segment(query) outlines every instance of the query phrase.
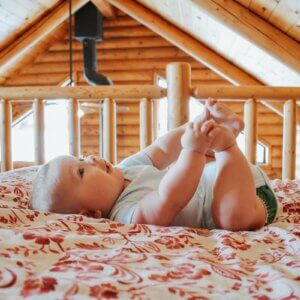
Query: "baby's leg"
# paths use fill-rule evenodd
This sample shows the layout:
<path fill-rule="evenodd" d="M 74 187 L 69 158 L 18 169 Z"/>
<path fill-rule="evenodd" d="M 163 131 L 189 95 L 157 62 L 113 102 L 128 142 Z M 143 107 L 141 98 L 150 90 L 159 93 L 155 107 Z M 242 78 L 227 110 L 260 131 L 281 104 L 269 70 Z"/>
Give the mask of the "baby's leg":
<path fill-rule="evenodd" d="M 250 230 L 258 228 L 264 225 L 266 218 L 266 213 L 262 201 L 256 195 L 256 190 L 253 176 L 248 162 L 245 157 L 236 144 L 228 148 L 219 148 L 235 140 L 233 136 L 229 134 L 227 129 L 223 129 L 224 132 L 221 132 L 214 143 L 214 149 L 219 151 L 215 153 L 217 169 L 216 180 L 214 188 L 214 196 L 212 206 L 212 216 L 217 228 L 232 230 Z"/>

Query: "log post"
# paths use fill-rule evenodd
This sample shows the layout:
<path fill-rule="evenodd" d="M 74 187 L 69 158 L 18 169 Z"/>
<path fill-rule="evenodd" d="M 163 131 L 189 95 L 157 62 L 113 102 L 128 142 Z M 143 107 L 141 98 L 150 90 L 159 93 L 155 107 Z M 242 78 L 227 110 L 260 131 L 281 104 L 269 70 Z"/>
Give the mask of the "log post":
<path fill-rule="evenodd" d="M 12 145 L 11 136 L 12 116 L 12 112 L 11 103 L 7 100 L 3 100 L 5 99 L 1 100 L 1 108 L 0 113 L 1 127 L 0 125 L 1 130 L 0 134 L 1 138 L 1 170 L 2 172 L 7 171 L 12 169 Z"/>
<path fill-rule="evenodd" d="M 35 99 L 33 103 L 33 107 L 34 129 L 34 156 L 35 164 L 43 164 L 45 161 L 45 154 L 44 150 L 45 150 L 44 128 L 44 104 L 42 99 Z"/>
<path fill-rule="evenodd" d="M 104 156 L 103 151 L 104 151 L 103 148 L 104 137 L 103 130 L 103 123 L 104 105 L 104 100 L 100 100 L 99 103 L 99 136 L 99 154 L 102 158 Z"/>
<path fill-rule="evenodd" d="M 296 153 L 296 130 L 297 122 L 296 124 L 297 109 L 295 100 L 289 100 L 285 102 L 284 107 L 283 133 L 283 141 L 282 172 L 282 179 L 295 179 L 295 175 Z"/>
<path fill-rule="evenodd" d="M 144 149 L 146 147 L 152 143 L 153 135 L 153 101 L 145 98 L 140 101 L 140 150 Z"/>
<path fill-rule="evenodd" d="M 158 113 L 159 105 L 158 100 L 156 100 L 152 102 L 153 110 L 153 127 L 152 125 L 153 129 L 151 130 L 153 130 L 152 137 L 152 141 L 155 141 L 157 139 L 158 135 Z"/>
<path fill-rule="evenodd" d="M 249 162 L 253 163 L 251 164 L 256 164 L 256 158 L 257 136 L 257 104 L 255 99 L 250 99 L 245 103 L 244 107 L 244 111 L 245 133 L 245 155 Z"/>
<path fill-rule="evenodd" d="M 116 137 L 116 104 L 114 100 L 110 99 L 106 99 L 104 100 L 103 111 L 103 145 L 103 157 L 107 160 L 114 164 L 115 164 L 117 160 Z"/>
<path fill-rule="evenodd" d="M 168 130 L 173 129 L 185 123 L 189 120 L 189 100 L 191 88 L 191 66 L 187 63 L 172 63 L 167 65 L 167 71 L 166 69 L 167 77 L 167 86 L 168 108 Z"/>
<path fill-rule="evenodd" d="M 69 153 L 75 157 L 79 157 L 80 155 L 80 121 L 78 111 L 79 113 L 79 103 L 77 99 L 70 99 L 69 102 L 69 107 L 68 111 L 69 115 L 68 121 L 69 119 Z"/>

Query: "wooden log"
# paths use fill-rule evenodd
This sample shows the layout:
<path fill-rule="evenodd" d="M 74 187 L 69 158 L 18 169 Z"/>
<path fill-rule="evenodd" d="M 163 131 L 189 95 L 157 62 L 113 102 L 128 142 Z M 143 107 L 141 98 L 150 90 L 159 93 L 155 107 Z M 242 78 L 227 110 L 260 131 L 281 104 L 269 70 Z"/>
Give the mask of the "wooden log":
<path fill-rule="evenodd" d="M 198 80 L 199 79 L 195 80 L 194 80 L 192 77 L 192 86 L 199 85 L 232 85 L 231 83 L 225 80 L 206 79 Z"/>
<path fill-rule="evenodd" d="M 110 99 L 106 99 L 105 101 L 104 99 L 103 112 L 103 157 L 107 160 L 114 164 L 114 162 L 115 164 L 117 159 L 116 136 L 116 104 L 114 100 Z"/>
<path fill-rule="evenodd" d="M 123 157 L 127 157 L 136 153 L 139 151 L 139 146 L 134 147 L 130 146 L 125 146 L 127 147 L 119 147 L 118 150 L 118 156 Z"/>
<path fill-rule="evenodd" d="M 118 115 L 117 121 L 117 125 L 119 126 L 124 125 L 139 125 L 139 116 L 137 115 L 131 115 L 121 114 L 123 115 Z M 84 125 L 98 125 L 99 123 L 99 116 L 94 114 L 89 114 L 88 117 L 81 120 L 81 124 Z"/>
<path fill-rule="evenodd" d="M 20 75 L 7 80 L 5 84 L 7 86 L 17 86 L 44 85 L 57 85 L 65 79 L 68 74 L 66 73 L 53 73 L 49 74 L 34 74 Z"/>
<path fill-rule="evenodd" d="M 11 103 L 7 100 L 2 99 L 0 105 L 1 103 L 0 116 L 0 122 L 1 128 L 0 126 L 1 148 L 1 170 L 2 172 L 7 171 L 12 169 L 12 150 L 11 129 L 12 120 Z"/>
<path fill-rule="evenodd" d="M 139 125 L 118 125 L 117 128 L 117 134 L 118 136 L 127 135 L 139 135 Z"/>
<path fill-rule="evenodd" d="M 223 82 L 225 81 L 217 74 L 213 71 L 209 69 L 205 68 L 201 68 L 203 69 L 195 69 L 191 70 L 191 80 L 201 81 L 205 81 L 204 83 L 204 85 L 207 80 L 208 82 L 213 80 Z M 156 70 L 156 71 L 160 76 L 165 77 L 166 77 L 165 70 Z"/>
<path fill-rule="evenodd" d="M 61 82 L 64 81 L 67 76 L 67 73 L 53 73 L 49 74 L 43 73 L 45 74 L 34 74 L 20 75 L 14 78 L 12 78 L 6 81 L 6 86 L 21 86 L 48 85 L 57 85 Z M 131 81 L 136 83 L 140 81 L 145 82 L 153 82 L 153 71 L 143 70 L 137 71 L 120 71 L 112 72 L 106 71 L 102 72 L 102 74 L 109 77 L 113 82 L 117 81 L 122 83 L 123 81 L 127 82 Z M 78 77 L 78 83 L 85 82 L 83 74 L 84 73 L 80 73 Z"/>
<path fill-rule="evenodd" d="M 153 138 L 153 103 L 154 102 L 149 99 L 142 99 L 140 102 L 140 150 L 141 150 L 152 144 Z"/>
<path fill-rule="evenodd" d="M 104 19 L 104 28 L 113 27 L 125 27 L 138 26 L 141 24 L 139 23 L 133 19 L 127 16 L 118 16 L 118 18 L 114 19 L 107 19 L 109 18 Z"/>
<path fill-rule="evenodd" d="M 153 129 L 152 127 L 153 135 L 152 133 L 153 141 L 155 141 L 158 137 L 158 133 L 159 117 L 159 108 L 158 101 L 153 101 Z"/>
<path fill-rule="evenodd" d="M 259 113 L 258 118 L 258 124 L 261 125 L 281 124 L 282 122 L 282 118 L 279 116 L 273 113 Z"/>
<path fill-rule="evenodd" d="M 189 120 L 189 102 L 191 82 L 191 69 L 189 64 L 185 63 L 173 63 L 167 65 L 167 78 L 168 90 L 167 94 L 168 100 L 168 130 L 175 128 L 185 123 Z"/>
<path fill-rule="evenodd" d="M 107 28 L 104 32 L 104 40 L 110 39 L 113 38 L 118 38 L 122 37 L 126 38 L 131 37 L 153 37 L 158 35 L 149 29 L 139 24 L 139 26 L 132 26 L 129 31 L 128 28 L 121 28 L 123 27 L 117 28 Z"/>
<path fill-rule="evenodd" d="M 121 49 L 136 48 L 140 48 L 169 47 L 173 47 L 169 42 L 158 36 L 153 37 L 140 37 L 120 38 L 116 38 L 102 41 L 101 43 L 97 43 L 96 48 L 99 49 Z M 48 51 L 68 51 L 69 47 L 69 40 L 62 40 L 51 47 Z M 72 45 L 73 50 L 82 50 L 82 43 L 78 41 L 73 40 Z"/>
<path fill-rule="evenodd" d="M 282 158 L 282 147 L 272 147 L 271 152 L 272 159 L 273 158 Z"/>
<path fill-rule="evenodd" d="M 202 68 L 204 67 L 201 64 L 195 61 L 191 58 L 185 57 L 187 58 L 174 58 L 150 59 L 143 59 L 121 60 L 115 60 L 97 61 L 101 71 L 133 70 L 141 70 L 139 69 L 150 70 L 156 69 L 160 70 L 164 69 L 168 63 L 177 62 L 188 62 L 193 69 Z M 40 74 L 45 73 L 49 74 L 54 73 L 64 73 L 68 72 L 69 68 L 69 62 L 50 62 L 46 63 L 35 63 L 21 71 L 21 74 Z M 73 67 L 74 71 L 83 71 L 83 65 L 82 61 L 73 61 Z M 195 84 L 199 83 L 200 84 L 210 84 L 210 82 L 215 82 L 215 84 L 226 84 L 226 81 L 195 81 Z"/>
<path fill-rule="evenodd" d="M 117 14 L 117 10 L 111 5 L 105 1 L 103 0 L 92 0 L 93 3 L 106 18 L 116 18 Z"/>
<path fill-rule="evenodd" d="M 77 100 L 75 99 L 70 99 L 69 102 L 68 110 L 69 118 L 68 116 L 69 124 L 69 147 L 70 155 L 77 157 L 81 156 L 80 155 L 80 129 L 79 108 L 79 104 Z"/>
<path fill-rule="evenodd" d="M 266 143 L 265 142 L 269 145 L 276 146 L 282 146 L 283 140 L 282 136 L 265 136 L 263 137 L 264 141 L 262 142 Z M 261 137 L 260 138 L 261 140 Z"/>
<path fill-rule="evenodd" d="M 124 115 L 119 115 L 118 117 L 117 124 L 120 125 L 139 125 L 140 123 L 139 116 L 137 115 L 130 115 L 122 114 Z"/>
<path fill-rule="evenodd" d="M 97 99 L 101 99 L 109 97 L 120 99 L 125 99 L 132 98 L 136 99 L 141 98 L 151 98 L 156 99 L 164 97 L 166 93 L 164 89 L 152 85 L 140 86 L 136 85 L 126 86 L 119 86 L 115 85 L 113 86 L 86 86 L 64 87 L 55 87 L 51 86 L 45 87 L 28 87 L 30 88 L 22 87 L 0 87 L 0 97 L 6 99 L 27 100 L 25 99 L 31 100 L 36 98 L 47 99 L 64 99 L 68 98 L 83 99 L 89 99 L 89 101 L 100 101 Z"/>
<path fill-rule="evenodd" d="M 296 101 L 294 100 L 287 100 L 284 105 L 284 119 L 283 140 L 282 175 L 282 179 L 295 179 L 295 175 L 296 153 L 296 133 L 297 129 L 296 116 L 297 118 Z"/>
<path fill-rule="evenodd" d="M 113 82 L 116 81 L 136 81 L 134 82 L 143 81 L 153 81 L 153 71 L 151 70 L 141 70 L 137 71 L 115 71 L 117 72 L 109 71 L 105 71 L 101 73 L 105 76 L 108 76 Z M 80 83 L 81 82 L 84 81 L 83 75 L 81 72 L 78 79 Z"/>
<path fill-rule="evenodd" d="M 283 131 L 283 126 L 281 124 L 279 125 L 272 123 L 274 124 L 261 125 L 258 127 L 258 131 L 259 135 L 277 136 L 281 136 Z"/>
<path fill-rule="evenodd" d="M 139 151 L 139 145 L 135 147 L 128 146 L 124 147 L 118 147 L 118 158 L 121 157 L 127 157 L 136 153 Z M 82 151 L 83 155 L 87 156 L 88 155 L 99 155 L 99 147 L 97 146 L 84 146 L 83 148 L 82 146 Z"/>
<path fill-rule="evenodd" d="M 111 60 L 118 60 L 139 59 L 162 58 L 171 58 L 175 57 L 179 58 L 186 58 L 187 54 L 178 49 L 174 47 L 168 47 L 162 48 L 159 47 L 155 48 L 131 49 L 103 49 L 97 51 L 98 61 Z M 56 51 L 54 52 L 49 52 L 42 56 L 36 59 L 36 62 L 68 62 L 69 57 L 69 53 L 66 51 Z M 83 59 L 81 51 L 73 51 L 73 61 L 82 61 Z"/>
<path fill-rule="evenodd" d="M 35 99 L 33 105 L 34 130 L 34 150 L 35 164 L 40 165 L 40 164 L 44 164 L 45 160 L 45 149 L 44 128 L 44 104 L 42 99 Z"/>
<path fill-rule="evenodd" d="M 282 173 L 283 171 L 283 166 L 282 164 L 283 162 L 281 158 L 274 157 L 273 159 L 272 157 L 272 167 L 274 168 L 278 168 L 282 169 Z"/>
<path fill-rule="evenodd" d="M 128 135 L 124 136 L 119 136 L 117 139 L 117 145 L 118 147 L 133 146 L 139 147 L 140 143 L 139 136 L 137 135 Z M 87 136 L 82 136 L 81 143 L 82 146 L 85 147 L 91 146 L 95 147 L 99 146 L 99 137 L 94 135 L 91 135 Z"/>
<path fill-rule="evenodd" d="M 244 108 L 244 113 L 245 131 L 244 129 L 245 135 L 245 155 L 249 162 L 253 163 L 251 164 L 256 164 L 256 156 L 257 134 L 257 105 L 255 99 L 251 99 L 246 102 Z"/>
<path fill-rule="evenodd" d="M 284 100 L 288 98 L 299 99 L 300 97 L 300 87 L 276 87 L 253 85 L 249 85 L 245 86 L 209 86 L 203 87 L 199 86 L 193 88 L 192 95 L 196 98 L 206 98 L 211 97 L 219 99 L 247 99 L 251 98 L 260 99 L 266 99 L 276 101 Z"/>

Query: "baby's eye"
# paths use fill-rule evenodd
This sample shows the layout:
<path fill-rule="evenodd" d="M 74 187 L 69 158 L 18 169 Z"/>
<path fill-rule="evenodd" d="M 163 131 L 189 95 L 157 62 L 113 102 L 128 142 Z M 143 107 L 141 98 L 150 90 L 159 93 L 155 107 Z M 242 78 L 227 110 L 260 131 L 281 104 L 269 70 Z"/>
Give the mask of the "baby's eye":
<path fill-rule="evenodd" d="M 83 178 L 84 172 L 84 168 L 80 168 L 79 167 L 78 172 L 81 178 Z"/>

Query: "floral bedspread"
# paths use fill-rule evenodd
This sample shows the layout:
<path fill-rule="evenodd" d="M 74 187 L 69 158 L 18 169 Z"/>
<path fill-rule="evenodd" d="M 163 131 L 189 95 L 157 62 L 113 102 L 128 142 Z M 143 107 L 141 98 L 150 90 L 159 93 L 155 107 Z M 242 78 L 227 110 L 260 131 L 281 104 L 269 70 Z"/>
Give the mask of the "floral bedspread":
<path fill-rule="evenodd" d="M 150 299 L 250 299 L 300 299 L 300 243 L 299 239 L 300 227 L 300 184 L 293 181 L 272 181 L 282 205 L 280 214 L 276 222 L 255 232 L 231 232 L 223 230 L 209 230 L 175 227 L 166 227 L 139 225 L 125 225 L 105 219 L 96 219 L 78 215 L 66 215 L 47 213 L 41 213 L 28 209 L 28 202 L 32 178 L 37 168 L 32 167 L 0 174 L 0 299 Z"/>

